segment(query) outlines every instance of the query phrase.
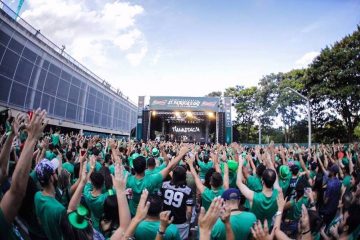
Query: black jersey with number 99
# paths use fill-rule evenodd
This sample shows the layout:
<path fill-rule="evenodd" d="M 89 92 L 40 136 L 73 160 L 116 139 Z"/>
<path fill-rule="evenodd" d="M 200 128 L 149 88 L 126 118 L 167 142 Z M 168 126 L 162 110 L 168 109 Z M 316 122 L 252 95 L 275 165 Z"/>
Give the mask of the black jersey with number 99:
<path fill-rule="evenodd" d="M 187 206 L 193 206 L 193 199 L 192 192 L 191 188 L 185 185 L 180 186 L 176 187 L 176 186 L 171 184 L 169 181 L 163 183 L 159 193 L 163 200 L 163 211 L 171 210 L 171 214 L 174 218 L 173 224 L 181 224 L 186 222 L 186 210 Z"/>

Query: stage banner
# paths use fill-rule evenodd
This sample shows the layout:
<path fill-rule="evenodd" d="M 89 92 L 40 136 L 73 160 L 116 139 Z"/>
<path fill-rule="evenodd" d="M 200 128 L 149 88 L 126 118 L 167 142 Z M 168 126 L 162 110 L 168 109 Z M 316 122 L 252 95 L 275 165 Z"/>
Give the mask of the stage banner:
<path fill-rule="evenodd" d="M 172 137 L 171 141 L 175 140 L 179 142 L 181 141 L 186 142 L 204 142 L 205 140 L 205 126 L 200 124 L 186 124 L 182 123 L 177 124 L 176 123 L 169 125 L 169 132 Z"/>
<path fill-rule="evenodd" d="M 232 128 L 231 111 L 232 104 L 231 102 L 231 98 L 227 97 L 224 98 L 225 108 L 225 139 L 228 144 L 232 142 Z"/>
<path fill-rule="evenodd" d="M 145 97 L 143 96 L 139 96 L 138 101 L 138 111 L 136 133 L 136 138 L 137 140 L 141 140 L 142 138 L 142 118 L 144 106 L 145 105 L 144 103 Z"/>
<path fill-rule="evenodd" d="M 197 111 L 212 111 L 217 112 L 218 108 L 219 98 L 211 97 L 175 97 L 152 96 L 150 99 L 150 110 L 174 110 Z"/>

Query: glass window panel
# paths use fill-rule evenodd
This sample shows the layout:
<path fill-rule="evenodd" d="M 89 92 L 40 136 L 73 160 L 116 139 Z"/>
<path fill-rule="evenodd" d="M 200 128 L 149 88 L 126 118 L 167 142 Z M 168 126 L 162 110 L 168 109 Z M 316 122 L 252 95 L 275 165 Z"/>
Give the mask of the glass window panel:
<path fill-rule="evenodd" d="M 102 126 L 106 126 L 107 128 L 107 115 L 104 114 L 103 113 L 101 122 Z"/>
<path fill-rule="evenodd" d="M 85 121 L 86 123 L 93 124 L 94 115 L 94 111 L 88 110 L 86 110 Z"/>
<path fill-rule="evenodd" d="M 66 118 L 74 120 L 76 119 L 76 109 L 77 109 L 76 105 L 69 103 L 67 104 L 66 117 Z"/>
<path fill-rule="evenodd" d="M 35 63 L 38 67 L 41 61 L 41 58 L 42 57 L 38 56 L 35 62 Z"/>
<path fill-rule="evenodd" d="M 62 71 L 61 74 L 61 78 L 68 81 L 71 81 L 71 75 L 65 71 Z"/>
<path fill-rule="evenodd" d="M 104 96 L 99 90 L 97 93 L 97 97 L 102 100 L 103 100 L 103 96 Z"/>
<path fill-rule="evenodd" d="M 9 48 L 16 52 L 16 53 L 21 54 L 23 50 L 24 46 L 13 38 L 12 38 L 9 44 Z"/>
<path fill-rule="evenodd" d="M 19 56 L 13 52 L 8 50 L 5 53 L 0 66 L 0 74 L 2 74 L 12 79 L 14 75 L 15 69 L 19 60 Z"/>
<path fill-rule="evenodd" d="M 43 62 L 43 66 L 42 67 L 47 70 L 50 64 L 50 62 L 46 60 Z"/>
<path fill-rule="evenodd" d="M 66 102 L 62 100 L 58 99 L 56 99 L 54 110 L 54 115 L 62 117 L 65 117 L 66 106 Z"/>
<path fill-rule="evenodd" d="M 28 48 L 25 47 L 24 52 L 23 50 L 22 56 L 29 60 L 33 62 L 35 61 L 38 55 L 36 54 Z"/>
<path fill-rule="evenodd" d="M 81 88 L 85 90 L 87 85 L 86 83 L 82 82 L 81 84 Z"/>
<path fill-rule="evenodd" d="M 29 84 L 29 86 L 34 87 L 35 77 L 36 79 L 38 69 L 39 67 L 35 65 L 34 65 L 30 79 Z"/>
<path fill-rule="evenodd" d="M 0 41 L 4 46 L 8 46 L 6 45 L 8 44 L 10 40 L 10 36 L 4 32 L 0 30 Z"/>
<path fill-rule="evenodd" d="M 31 101 L 31 96 L 33 91 L 35 91 L 35 90 L 29 87 L 28 86 L 26 96 L 25 103 L 24 107 L 28 109 L 32 108 L 31 107 L 30 105 Z"/>
<path fill-rule="evenodd" d="M 55 98 L 46 94 L 43 94 L 42 97 L 41 104 L 41 108 L 46 110 L 48 114 L 52 115 L 53 114 L 53 110 L 54 106 Z"/>
<path fill-rule="evenodd" d="M 79 106 L 77 108 L 77 115 L 76 120 L 82 122 L 84 121 L 83 116 L 85 111 L 83 110 L 85 109 Z"/>
<path fill-rule="evenodd" d="M 96 103 L 95 107 L 95 111 L 100 114 L 101 113 L 102 105 L 102 100 L 96 99 L 95 105 Z"/>
<path fill-rule="evenodd" d="M 43 89 L 46 77 L 47 71 L 43 69 L 42 68 L 40 74 L 37 85 L 37 89 L 42 91 Z"/>
<path fill-rule="evenodd" d="M 85 96 L 85 91 L 81 89 L 79 92 L 79 94 L 78 105 L 83 106 L 83 104 L 86 94 Z"/>
<path fill-rule="evenodd" d="M 65 100 L 69 97 L 68 96 L 70 85 L 69 83 L 61 79 L 59 80 L 59 84 L 57 92 L 57 97 L 61 98 Z"/>
<path fill-rule="evenodd" d="M 57 76 L 60 76 L 61 70 L 60 68 L 53 64 L 50 64 L 49 71 L 50 72 Z"/>
<path fill-rule="evenodd" d="M 42 95 L 40 91 L 36 91 L 34 99 L 33 108 L 34 109 L 36 109 L 40 107 L 41 105 L 41 95 Z"/>
<path fill-rule="evenodd" d="M 14 82 L 13 81 L 12 90 L 11 88 L 10 98 L 9 102 L 13 104 L 18 106 L 23 107 L 24 105 L 27 89 L 28 88 L 18 83 Z"/>
<path fill-rule="evenodd" d="M 99 113 L 95 111 L 94 118 L 94 125 L 99 125 L 100 127 L 100 114 Z"/>
<path fill-rule="evenodd" d="M 7 101 L 9 95 L 11 83 L 11 80 L 1 75 L 0 76 L 0 101 L 8 102 Z"/>
<path fill-rule="evenodd" d="M 68 101 L 73 103 L 77 104 L 79 96 L 79 93 L 80 89 L 78 87 L 71 85 L 69 94 Z"/>
<path fill-rule="evenodd" d="M 0 63 L 1 61 L 1 60 L 5 52 L 5 47 L 4 46 L 0 44 Z"/>
<path fill-rule="evenodd" d="M 45 84 L 44 88 L 44 92 L 45 92 L 51 95 L 55 96 L 59 80 L 57 76 L 55 76 L 49 72 L 47 75 Z"/>
<path fill-rule="evenodd" d="M 107 102 L 103 102 L 102 111 L 103 114 L 108 114 L 108 103 Z"/>
<path fill-rule="evenodd" d="M 78 79 L 74 77 L 72 79 L 72 84 L 79 87 L 81 86 L 81 81 Z"/>
<path fill-rule="evenodd" d="M 94 89 L 96 88 L 90 87 L 89 89 L 91 95 L 92 93 L 95 97 L 97 93 L 98 92 Z"/>
<path fill-rule="evenodd" d="M 17 80 L 15 81 L 20 82 L 26 85 L 28 85 L 30 76 L 31 76 L 32 70 L 34 65 L 29 61 L 23 58 L 21 58 L 18 65 L 15 75 L 14 80 Z"/>

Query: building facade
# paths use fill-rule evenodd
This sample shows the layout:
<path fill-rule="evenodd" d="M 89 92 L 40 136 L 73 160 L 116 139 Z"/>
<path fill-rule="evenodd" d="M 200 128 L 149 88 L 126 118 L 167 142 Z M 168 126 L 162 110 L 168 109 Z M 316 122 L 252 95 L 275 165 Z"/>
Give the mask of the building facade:
<path fill-rule="evenodd" d="M 136 127 L 137 107 L 118 91 L 112 89 L 110 85 L 79 63 L 35 29 L 23 20 L 12 16 L 13 12 L 5 4 L 0 12 L 0 106 L 14 109 L 24 112 L 38 108 L 46 109 L 52 124 L 90 131 L 94 131 L 124 135 L 129 135 L 132 128 Z"/>

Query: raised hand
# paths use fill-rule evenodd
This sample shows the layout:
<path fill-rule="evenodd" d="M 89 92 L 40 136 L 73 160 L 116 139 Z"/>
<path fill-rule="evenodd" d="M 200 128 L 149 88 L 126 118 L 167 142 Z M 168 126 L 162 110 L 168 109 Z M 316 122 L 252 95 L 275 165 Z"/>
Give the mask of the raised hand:
<path fill-rule="evenodd" d="M 223 210 L 220 216 L 221 220 L 225 223 L 228 223 L 230 220 L 231 213 L 231 209 L 230 206 L 229 206 L 225 204 L 224 203 Z"/>
<path fill-rule="evenodd" d="M 28 134 L 28 138 L 31 139 L 39 139 L 43 131 L 47 124 L 47 122 L 45 123 L 43 123 L 46 116 L 46 111 L 44 110 L 37 109 L 34 113 L 32 118 L 29 123 L 26 127 L 26 130 Z"/>
<path fill-rule="evenodd" d="M 127 179 L 128 175 L 128 173 L 124 174 L 122 167 L 121 168 L 120 164 L 116 163 L 115 166 L 115 176 L 110 175 L 112 176 L 113 187 L 114 186 L 117 192 L 125 192 Z"/>
<path fill-rule="evenodd" d="M 25 125 L 24 121 L 26 117 L 25 116 L 25 115 L 18 113 L 16 117 L 14 119 L 11 126 L 12 133 L 16 136 L 18 136 L 19 132 L 21 128 L 25 127 Z"/>
<path fill-rule="evenodd" d="M 160 213 L 160 231 L 165 232 L 166 228 L 173 222 L 174 219 L 173 215 L 170 219 L 171 211 L 164 211 Z"/>
<path fill-rule="evenodd" d="M 198 219 L 200 230 L 200 235 L 202 231 L 209 232 L 210 232 L 218 218 L 220 217 L 221 212 L 223 203 L 223 199 L 219 197 L 216 197 L 212 202 L 207 212 L 205 214 L 205 210 L 202 206 L 199 216 L 199 221 Z"/>
<path fill-rule="evenodd" d="M 251 229 L 252 234 L 255 239 L 258 240 L 272 240 L 274 237 L 274 231 L 275 233 L 274 229 L 270 235 L 269 233 L 268 224 L 266 219 L 265 218 L 264 225 L 261 224 L 260 220 L 257 221 Z"/>
<path fill-rule="evenodd" d="M 148 210 L 150 206 L 150 202 L 147 202 L 147 200 L 149 192 L 145 189 L 146 190 L 143 190 L 139 203 L 136 213 L 134 218 L 135 218 L 139 221 L 143 220 L 147 216 Z"/>

